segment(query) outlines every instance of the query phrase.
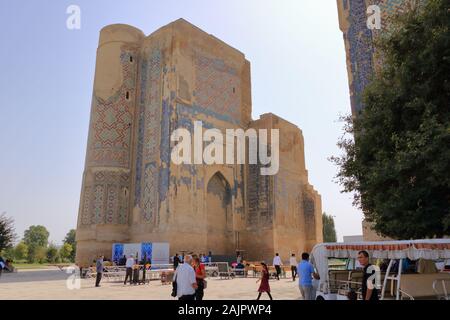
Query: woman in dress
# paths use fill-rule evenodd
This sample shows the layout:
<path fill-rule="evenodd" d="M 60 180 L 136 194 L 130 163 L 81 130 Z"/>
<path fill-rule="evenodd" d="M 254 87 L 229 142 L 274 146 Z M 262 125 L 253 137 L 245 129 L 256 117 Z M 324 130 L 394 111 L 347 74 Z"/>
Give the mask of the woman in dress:
<path fill-rule="evenodd" d="M 267 265 L 263 262 L 260 264 L 262 265 L 262 269 L 261 276 L 256 282 L 257 284 L 260 280 L 261 282 L 261 283 L 258 290 L 259 294 L 258 295 L 257 300 L 260 300 L 260 298 L 263 292 L 266 292 L 271 300 L 273 300 L 273 299 L 270 293 L 269 278 L 269 271 Z"/>

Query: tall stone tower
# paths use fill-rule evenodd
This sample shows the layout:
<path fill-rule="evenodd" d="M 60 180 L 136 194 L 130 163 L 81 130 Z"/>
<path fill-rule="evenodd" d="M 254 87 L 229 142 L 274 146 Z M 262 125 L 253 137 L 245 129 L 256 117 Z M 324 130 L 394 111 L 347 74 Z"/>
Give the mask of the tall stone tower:
<path fill-rule="evenodd" d="M 110 25 L 101 30 L 98 51 L 87 153 L 81 194 L 77 233 L 77 264 L 86 265 L 99 253 L 111 257 L 112 243 L 169 242 L 172 254 L 184 250 L 223 256 L 234 255 L 236 249 L 246 250 L 247 259 L 270 259 L 277 250 L 286 258 L 292 253 L 310 249 L 317 242 L 322 240 L 321 197 L 309 183 L 305 166 L 303 135 L 298 127 L 272 114 L 265 114 L 254 122 L 251 117 L 251 89 L 250 64 L 242 53 L 180 18 L 145 37 L 141 31 L 126 25 Z M 275 128 L 280 129 L 280 170 L 276 176 L 260 176 L 260 165 L 234 164 L 176 164 L 171 161 L 171 153 L 174 143 L 170 141 L 171 133 L 178 128 L 184 128 L 193 134 L 195 121 L 201 121 L 205 129 L 215 128 L 225 134 L 226 129 Z"/>
<path fill-rule="evenodd" d="M 361 95 L 365 88 L 370 82 L 374 73 L 382 62 L 381 58 L 374 45 L 374 42 L 381 33 L 389 30 L 392 19 L 395 15 L 403 13 L 414 0 L 337 0 L 340 28 L 343 33 L 347 60 L 347 67 L 349 83 L 351 103 L 352 115 L 356 117 L 363 107 L 361 100 Z M 381 29 L 368 29 L 367 22 L 369 17 L 368 8 L 373 5 L 380 7 L 381 25 Z"/>
<path fill-rule="evenodd" d="M 123 25 L 115 25 L 104 28 L 100 33 L 91 110 L 91 116 L 79 212 L 77 234 L 77 249 L 80 258 L 91 257 L 101 251 L 110 251 L 112 241 L 127 241 L 129 237 L 128 233 L 130 217 L 132 184 L 133 152 L 133 138 L 136 125 L 136 98 L 138 93 L 137 81 L 140 46 L 144 36 L 142 32 L 132 27 Z"/>
<path fill-rule="evenodd" d="M 412 5 L 421 4 L 427 0 L 337 0 L 340 28 L 343 33 L 344 42 L 345 44 L 351 104 L 351 109 L 353 117 L 357 117 L 364 107 L 361 98 L 363 91 L 370 82 L 375 73 L 379 70 L 383 63 L 382 56 L 377 50 L 374 43 L 383 32 L 388 32 L 392 24 L 392 20 L 396 15 L 404 13 Z M 380 10 L 381 24 L 381 29 L 369 29 L 367 25 L 367 21 L 369 17 L 368 8 L 373 5 L 377 5 Z M 363 220 L 362 228 L 365 241 L 390 240 L 377 235 L 369 222 Z"/>

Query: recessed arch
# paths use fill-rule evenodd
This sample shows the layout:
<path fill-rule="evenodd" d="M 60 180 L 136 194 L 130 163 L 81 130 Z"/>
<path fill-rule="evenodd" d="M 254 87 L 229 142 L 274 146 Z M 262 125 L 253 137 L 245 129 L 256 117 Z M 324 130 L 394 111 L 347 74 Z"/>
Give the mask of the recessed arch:
<path fill-rule="evenodd" d="M 206 191 L 206 213 L 207 235 L 207 250 L 212 252 L 215 255 L 228 255 L 233 253 L 233 234 L 232 229 L 233 225 L 232 220 L 232 193 L 230 184 L 221 172 L 217 171 L 208 181 Z"/>

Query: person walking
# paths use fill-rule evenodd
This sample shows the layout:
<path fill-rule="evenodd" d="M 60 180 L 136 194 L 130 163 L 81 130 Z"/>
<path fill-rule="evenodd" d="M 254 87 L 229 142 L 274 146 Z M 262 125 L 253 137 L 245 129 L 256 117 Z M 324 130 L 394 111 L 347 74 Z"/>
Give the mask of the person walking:
<path fill-rule="evenodd" d="M 260 300 L 261 296 L 263 292 L 266 292 L 271 300 L 273 300 L 273 299 L 270 293 L 269 276 L 269 271 L 267 265 L 263 262 L 261 262 L 262 267 L 261 276 L 256 282 L 256 283 L 261 282 L 261 283 L 258 290 L 258 296 L 256 300 Z"/>
<path fill-rule="evenodd" d="M 371 266 L 373 266 L 369 262 L 369 255 L 367 251 L 363 250 L 358 253 L 358 261 L 363 268 L 362 291 L 362 296 L 363 300 L 367 300 L 378 301 L 379 299 L 378 294 L 378 290 L 374 283 L 376 277 L 371 276 L 376 272 Z"/>
<path fill-rule="evenodd" d="M 203 300 L 205 285 L 206 271 L 205 267 L 201 262 L 199 257 L 195 257 L 193 260 L 193 264 L 192 265 L 194 269 L 196 277 L 197 287 L 195 291 L 195 300 Z"/>
<path fill-rule="evenodd" d="M 192 266 L 191 267 L 192 258 L 189 254 L 184 257 L 184 263 L 178 266 L 178 267 L 175 271 L 174 276 L 174 280 L 176 283 L 176 295 L 179 300 L 195 300 L 195 294 L 197 287 L 196 275 L 194 270 Z"/>
<path fill-rule="evenodd" d="M 292 277 L 293 281 L 295 281 L 297 274 L 297 266 L 298 262 L 297 261 L 294 253 L 293 252 L 290 258 L 290 264 Z"/>
<path fill-rule="evenodd" d="M 313 265 L 309 261 L 309 253 L 302 253 L 302 261 L 298 265 L 297 270 L 298 268 L 299 280 L 299 287 L 303 300 L 315 300 L 316 294 L 313 288 L 312 279 L 315 274 Z"/>
<path fill-rule="evenodd" d="M 100 283 L 102 278 L 103 268 L 103 260 L 104 258 L 101 254 L 96 261 L 96 278 L 95 287 L 100 287 Z"/>
<path fill-rule="evenodd" d="M 273 264 L 276 270 L 276 274 L 277 280 L 280 280 L 281 269 L 281 265 L 283 265 L 280 257 L 278 253 L 277 252 L 273 260 Z"/>
<path fill-rule="evenodd" d="M 135 263 L 134 257 L 131 254 L 126 261 L 126 265 L 125 263 L 126 269 L 126 275 L 125 277 L 124 284 L 125 286 L 128 278 L 130 279 L 130 285 L 132 284 L 133 272 L 133 267 Z"/>

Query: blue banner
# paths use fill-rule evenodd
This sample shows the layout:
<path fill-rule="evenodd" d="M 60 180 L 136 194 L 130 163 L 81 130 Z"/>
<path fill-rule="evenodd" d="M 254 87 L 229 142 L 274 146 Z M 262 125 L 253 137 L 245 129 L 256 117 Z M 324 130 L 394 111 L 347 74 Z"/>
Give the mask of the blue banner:
<path fill-rule="evenodd" d="M 120 243 L 117 243 L 113 244 L 113 252 L 112 261 L 118 264 L 119 260 L 123 257 L 124 251 L 124 245 Z"/>
<path fill-rule="evenodd" d="M 152 243 L 142 243 L 141 246 L 141 260 L 145 262 L 143 263 L 151 263 L 152 255 Z"/>

